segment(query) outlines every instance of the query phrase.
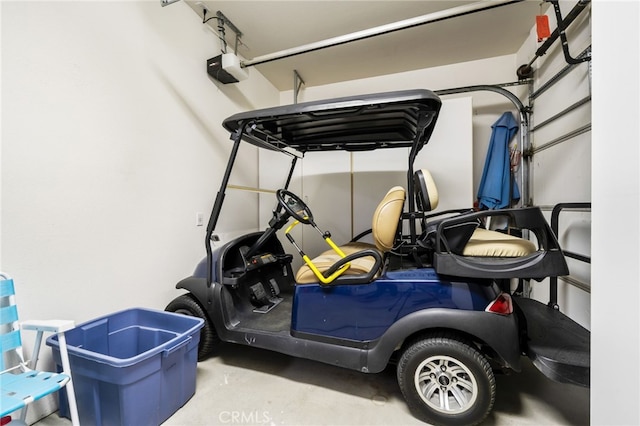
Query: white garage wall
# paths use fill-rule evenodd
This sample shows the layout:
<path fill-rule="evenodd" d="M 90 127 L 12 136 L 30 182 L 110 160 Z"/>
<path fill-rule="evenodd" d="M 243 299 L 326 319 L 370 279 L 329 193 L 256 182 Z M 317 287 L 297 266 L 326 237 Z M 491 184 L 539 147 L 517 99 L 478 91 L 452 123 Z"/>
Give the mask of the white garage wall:
<path fill-rule="evenodd" d="M 640 149 L 638 143 L 640 139 L 640 81 L 638 77 L 640 73 L 640 3 L 594 1 L 593 6 L 593 50 L 598 53 L 594 57 L 592 195 L 593 193 L 592 290 L 591 419 L 592 425 L 640 425 L 640 344 L 638 338 L 640 334 L 640 288 L 637 283 L 640 272 L 640 222 L 638 214 L 640 207 Z M 624 371 L 622 377 L 612 373 L 612 367 Z M 614 407 L 629 407 L 619 410 Z"/>
<path fill-rule="evenodd" d="M 206 222 L 232 145 L 220 122 L 237 111 L 277 105 L 280 93 L 254 69 L 249 80 L 229 87 L 215 84 L 206 74 L 206 59 L 218 53 L 219 45 L 214 36 L 203 28 L 197 15 L 183 2 L 164 8 L 156 1 L 131 2 L 2 2 L 2 162 L 1 269 L 15 277 L 22 318 L 66 317 L 80 322 L 133 306 L 163 309 L 178 293 L 174 283 L 190 274 L 204 254 L 205 226 L 196 227 L 196 212 L 203 212 Z M 219 226 L 229 230 L 257 228 L 257 195 L 230 193 L 227 202 L 245 207 L 223 217 Z M 232 184 L 257 185 L 257 153 L 249 148 L 232 176 Z"/>

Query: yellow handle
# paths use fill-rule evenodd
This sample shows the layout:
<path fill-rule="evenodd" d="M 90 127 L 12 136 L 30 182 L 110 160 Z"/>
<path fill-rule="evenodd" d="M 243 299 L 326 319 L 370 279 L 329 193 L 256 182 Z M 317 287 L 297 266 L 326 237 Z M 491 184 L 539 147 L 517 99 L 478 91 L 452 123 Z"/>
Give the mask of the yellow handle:
<path fill-rule="evenodd" d="M 350 267 L 350 263 L 347 263 L 328 277 L 325 278 L 322 274 L 313 263 L 309 257 L 306 254 L 302 256 L 305 262 L 314 273 L 320 282 L 324 284 L 329 284 L 344 272 Z"/>
<path fill-rule="evenodd" d="M 331 237 L 328 237 L 324 239 L 330 246 L 333 250 L 343 258 L 347 256 L 346 255 L 330 238 Z"/>
<path fill-rule="evenodd" d="M 305 262 L 316 276 L 321 283 L 325 284 L 329 284 L 347 270 L 350 266 L 350 261 L 337 270 L 332 274 L 328 277 L 324 277 L 323 275 L 313 263 L 311 259 L 304 253 L 302 256 Z M 346 258 L 346 254 L 332 241 L 330 237 L 326 237 L 325 240 L 330 247 L 342 258 Z M 285 230 L 285 234 L 289 234 L 292 229 L 300 223 L 300 222 L 296 220 Z"/>
<path fill-rule="evenodd" d="M 285 230 L 285 234 L 291 233 L 290 232 L 291 230 L 300 223 L 298 220 L 296 220 Z"/>

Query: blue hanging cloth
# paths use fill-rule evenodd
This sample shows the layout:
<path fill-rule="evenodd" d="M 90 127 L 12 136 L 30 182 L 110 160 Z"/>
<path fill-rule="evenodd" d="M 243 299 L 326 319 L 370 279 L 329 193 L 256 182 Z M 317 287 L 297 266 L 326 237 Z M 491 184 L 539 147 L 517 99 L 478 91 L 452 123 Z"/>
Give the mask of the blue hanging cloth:
<path fill-rule="evenodd" d="M 477 195 L 479 208 L 482 209 L 501 209 L 509 206 L 511 201 L 509 195 L 510 189 L 512 188 L 513 200 L 520 200 L 520 195 L 519 190 L 515 181 L 511 175 L 511 170 L 509 144 L 518 131 L 518 124 L 511 112 L 505 112 L 492 126 L 492 133 L 482 176 Z"/>

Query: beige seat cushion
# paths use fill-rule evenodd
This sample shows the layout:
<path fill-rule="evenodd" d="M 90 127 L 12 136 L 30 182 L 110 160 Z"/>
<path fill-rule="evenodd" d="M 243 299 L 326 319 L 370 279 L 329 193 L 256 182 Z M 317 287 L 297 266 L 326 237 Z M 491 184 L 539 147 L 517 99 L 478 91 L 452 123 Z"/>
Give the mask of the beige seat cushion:
<path fill-rule="evenodd" d="M 352 275 L 367 274 L 373 267 L 375 263 L 375 259 L 370 256 L 358 258 L 350 262 L 350 267 L 341 275 Z M 341 259 L 339 255 L 331 250 L 324 253 L 312 260 L 314 264 L 320 271 L 324 272 Z M 296 275 L 296 282 L 301 284 L 308 283 L 317 283 L 318 279 L 308 265 L 304 264 L 298 271 Z M 350 254 L 345 251 L 346 255 Z M 359 250 L 355 250 L 352 252 L 356 252 Z"/>
<path fill-rule="evenodd" d="M 434 180 L 428 169 L 419 169 L 414 174 L 414 189 L 416 192 L 416 199 L 419 203 L 421 208 L 427 211 L 432 211 L 436 209 L 439 203 L 439 194 Z"/>
<path fill-rule="evenodd" d="M 395 241 L 395 235 L 397 231 L 399 220 L 401 216 L 404 204 L 405 196 L 405 190 L 401 186 L 397 186 L 390 189 L 378 206 L 374 213 L 372 223 L 372 233 L 375 244 L 379 250 L 385 252 L 391 250 Z"/>
<path fill-rule="evenodd" d="M 516 257 L 525 256 L 535 252 L 537 248 L 531 241 L 505 234 L 500 232 L 477 228 L 474 232 L 463 251 L 463 256 L 492 257 Z"/>

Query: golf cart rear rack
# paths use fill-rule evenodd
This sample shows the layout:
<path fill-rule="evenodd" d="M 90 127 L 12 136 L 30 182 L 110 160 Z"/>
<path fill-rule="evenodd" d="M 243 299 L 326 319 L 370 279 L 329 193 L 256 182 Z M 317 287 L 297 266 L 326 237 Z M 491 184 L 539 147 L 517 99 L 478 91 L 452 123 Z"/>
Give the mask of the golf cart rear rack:
<path fill-rule="evenodd" d="M 437 272 L 441 274 L 465 277 L 488 278 L 519 278 L 534 279 L 539 281 L 546 277 L 568 275 L 568 269 L 566 261 L 555 236 L 538 207 L 495 210 L 487 210 L 462 214 L 440 221 L 437 226 L 436 241 L 433 263 Z M 477 223 L 481 220 L 498 216 L 506 216 L 509 220 L 509 232 L 521 235 L 523 230 L 528 230 L 534 234 L 539 246 L 537 251 L 523 256 L 513 257 L 493 257 L 465 256 L 450 244 L 451 233 L 464 232 L 464 228 L 457 225 Z"/>

